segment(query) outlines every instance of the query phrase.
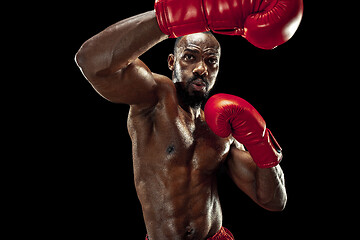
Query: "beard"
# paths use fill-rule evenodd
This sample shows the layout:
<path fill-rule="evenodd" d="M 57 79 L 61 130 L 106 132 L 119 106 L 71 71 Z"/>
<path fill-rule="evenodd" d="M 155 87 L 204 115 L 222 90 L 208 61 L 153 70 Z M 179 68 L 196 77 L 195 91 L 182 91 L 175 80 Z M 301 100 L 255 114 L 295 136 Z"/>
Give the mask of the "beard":
<path fill-rule="evenodd" d="M 187 83 L 176 82 L 175 85 L 177 92 L 178 97 L 183 104 L 192 108 L 200 108 L 204 102 L 208 99 L 209 95 L 209 91 L 208 90 L 209 86 L 208 82 L 203 79 L 203 77 L 197 77 L 195 76 L 192 78 L 185 82 Z M 199 91 L 192 91 L 191 92 L 190 87 L 193 81 L 198 80 L 196 79 L 200 79 L 205 83 L 206 87 L 206 91 L 205 92 Z M 177 79 L 179 79 L 176 73 L 177 72 L 174 72 L 176 80 Z"/>

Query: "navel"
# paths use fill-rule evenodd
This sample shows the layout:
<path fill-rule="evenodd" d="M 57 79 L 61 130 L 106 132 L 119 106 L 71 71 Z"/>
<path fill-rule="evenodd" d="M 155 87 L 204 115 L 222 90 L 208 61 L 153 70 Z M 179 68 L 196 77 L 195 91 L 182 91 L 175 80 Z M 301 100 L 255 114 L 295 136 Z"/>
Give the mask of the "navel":
<path fill-rule="evenodd" d="M 190 226 L 187 226 L 186 228 L 185 239 L 193 239 L 194 235 L 193 237 L 194 233 L 194 229 Z"/>

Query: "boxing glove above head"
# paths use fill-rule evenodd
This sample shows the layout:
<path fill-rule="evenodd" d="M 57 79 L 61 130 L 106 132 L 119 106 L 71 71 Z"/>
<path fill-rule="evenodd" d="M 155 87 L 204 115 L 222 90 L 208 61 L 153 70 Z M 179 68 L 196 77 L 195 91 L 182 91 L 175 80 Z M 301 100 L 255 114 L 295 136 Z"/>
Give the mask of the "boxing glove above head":
<path fill-rule="evenodd" d="M 203 4 L 203 0 L 155 0 L 155 11 L 158 24 L 159 24 L 160 30 L 171 38 L 175 38 L 189 34 L 201 32 L 210 31 L 204 13 Z"/>
<path fill-rule="evenodd" d="M 300 23 L 303 12 L 303 0 L 155 0 L 155 10 L 158 23 L 161 31 L 173 38 L 193 33 L 207 31 L 211 30 L 216 33 L 228 35 L 241 35 L 256 47 L 264 49 L 272 49 L 288 41 L 295 33 Z"/>
<path fill-rule="evenodd" d="M 266 124 L 264 120 L 258 112 L 250 103 L 239 97 L 227 94 L 217 94 L 208 99 L 204 109 L 206 122 L 212 131 L 219 136 L 224 138 L 227 137 L 231 134 L 236 140 L 245 145 L 257 166 L 261 168 L 268 168 L 276 166 L 282 159 L 282 150 L 269 129 L 266 128 Z"/>

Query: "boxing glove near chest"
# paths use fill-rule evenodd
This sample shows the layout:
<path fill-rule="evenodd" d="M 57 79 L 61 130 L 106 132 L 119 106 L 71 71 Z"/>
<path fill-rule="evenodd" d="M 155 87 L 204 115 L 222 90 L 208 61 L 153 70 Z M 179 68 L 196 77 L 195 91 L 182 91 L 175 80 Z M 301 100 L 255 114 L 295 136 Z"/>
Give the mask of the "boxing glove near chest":
<path fill-rule="evenodd" d="M 209 127 L 214 133 L 223 138 L 228 137 L 231 133 L 234 138 L 245 146 L 249 152 L 257 166 L 261 168 L 267 168 L 276 166 L 282 159 L 282 150 L 269 129 L 266 128 L 266 124 L 264 120 L 258 112 L 250 103 L 239 97 L 227 94 L 217 94 L 208 99 L 204 109 L 205 119 Z"/>

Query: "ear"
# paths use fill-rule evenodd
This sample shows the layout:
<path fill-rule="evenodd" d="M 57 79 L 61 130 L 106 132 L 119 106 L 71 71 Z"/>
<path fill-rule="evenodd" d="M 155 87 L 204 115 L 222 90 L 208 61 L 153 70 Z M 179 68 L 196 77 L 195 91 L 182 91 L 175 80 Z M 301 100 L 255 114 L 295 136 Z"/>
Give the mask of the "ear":
<path fill-rule="evenodd" d="M 173 54 L 169 54 L 168 59 L 168 68 L 172 71 L 174 71 L 174 66 L 175 58 Z"/>

